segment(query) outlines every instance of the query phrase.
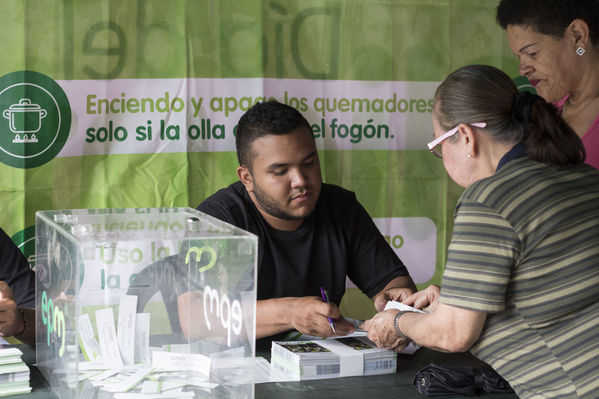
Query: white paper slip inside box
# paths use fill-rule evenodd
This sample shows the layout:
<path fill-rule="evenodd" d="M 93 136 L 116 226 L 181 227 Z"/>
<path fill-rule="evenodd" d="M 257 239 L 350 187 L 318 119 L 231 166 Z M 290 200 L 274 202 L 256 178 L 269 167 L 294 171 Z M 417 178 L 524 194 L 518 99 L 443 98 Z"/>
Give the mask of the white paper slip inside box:
<path fill-rule="evenodd" d="M 106 365 L 111 368 L 118 369 L 123 368 L 124 365 L 119 350 L 114 322 L 114 314 L 112 308 L 107 308 L 101 309 L 95 311 L 97 328 L 102 353 L 102 357 Z"/>
<path fill-rule="evenodd" d="M 161 351 L 154 351 L 152 354 L 152 367 L 158 370 L 176 371 L 187 370 L 196 371 L 207 376 L 209 375 L 211 366 L 211 359 L 203 354 L 176 353 Z"/>
<path fill-rule="evenodd" d="M 118 393 L 114 394 L 114 399 L 174 399 L 195 398 L 195 392 L 165 392 L 163 393 L 152 394 L 138 393 Z"/>
<path fill-rule="evenodd" d="M 124 364 L 133 364 L 135 359 L 135 335 L 136 331 L 135 327 L 136 321 L 137 296 L 131 295 L 125 295 L 120 298 L 119 308 L 117 330 L 117 339 L 122 359 Z"/>
<path fill-rule="evenodd" d="M 86 361 L 92 361 L 96 360 L 99 355 L 101 355 L 101 350 L 100 345 L 96 339 L 89 315 L 86 313 L 79 316 L 79 343 L 82 353 Z"/>
<path fill-rule="evenodd" d="M 151 364 L 150 340 L 149 342 L 150 334 L 150 327 L 151 315 L 148 313 L 136 313 L 135 330 L 135 341 L 134 358 L 136 363 L 144 363 Z"/>
<path fill-rule="evenodd" d="M 106 387 L 107 392 L 127 392 L 143 381 L 152 371 L 152 369 L 148 368 L 139 370 L 123 379 L 123 380 L 115 384 L 111 384 Z"/>

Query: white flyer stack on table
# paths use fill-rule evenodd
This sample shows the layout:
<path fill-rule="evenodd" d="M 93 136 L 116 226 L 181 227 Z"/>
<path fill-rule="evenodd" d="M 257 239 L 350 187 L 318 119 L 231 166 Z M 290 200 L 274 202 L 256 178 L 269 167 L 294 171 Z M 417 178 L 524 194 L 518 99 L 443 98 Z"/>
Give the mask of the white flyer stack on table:
<path fill-rule="evenodd" d="M 14 395 L 31 392 L 30 381 L 30 371 L 28 366 L 22 361 L 22 353 L 17 347 L 11 346 L 5 340 L 0 337 L 0 396 Z"/>
<path fill-rule="evenodd" d="M 375 344 L 364 337 L 342 337 L 344 338 L 309 341 L 276 341 L 272 343 L 271 360 L 271 366 L 277 371 L 295 380 L 319 379 L 392 373 L 396 372 L 397 358 L 397 353 L 389 350 L 377 348 Z"/>

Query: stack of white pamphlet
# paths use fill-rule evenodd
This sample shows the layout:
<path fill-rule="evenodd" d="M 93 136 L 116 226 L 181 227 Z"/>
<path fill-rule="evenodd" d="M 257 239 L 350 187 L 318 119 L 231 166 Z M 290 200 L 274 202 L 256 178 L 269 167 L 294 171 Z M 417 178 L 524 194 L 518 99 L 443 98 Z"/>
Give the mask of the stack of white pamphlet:
<path fill-rule="evenodd" d="M 17 395 L 15 394 L 27 393 L 31 391 L 30 382 L 30 371 L 28 366 L 23 361 L 21 357 L 22 353 L 18 348 L 5 345 L 0 341 L 0 396 Z"/>
<path fill-rule="evenodd" d="M 365 337 L 356 336 L 309 341 L 273 341 L 271 352 L 271 367 L 293 380 L 300 380 L 333 378 L 351 376 L 362 376 L 392 373 L 396 372 L 397 358 L 397 352 L 385 349 L 377 348 L 375 344 Z"/>
<path fill-rule="evenodd" d="M 366 337 L 367 332 L 359 329 L 363 321 L 350 319 L 346 319 L 354 324 L 356 331 L 350 335 L 343 337 L 335 337 L 324 339 L 295 332 L 288 334 L 284 341 L 276 341 L 272 343 L 271 356 L 271 381 L 276 381 L 272 375 L 293 380 L 319 379 L 352 376 L 385 374 L 395 372 L 397 363 L 397 353 L 391 350 L 379 348 Z M 422 313 L 426 312 L 396 301 L 389 301 L 385 308 Z M 411 341 L 400 353 L 405 354 L 412 354 L 421 347 Z"/>

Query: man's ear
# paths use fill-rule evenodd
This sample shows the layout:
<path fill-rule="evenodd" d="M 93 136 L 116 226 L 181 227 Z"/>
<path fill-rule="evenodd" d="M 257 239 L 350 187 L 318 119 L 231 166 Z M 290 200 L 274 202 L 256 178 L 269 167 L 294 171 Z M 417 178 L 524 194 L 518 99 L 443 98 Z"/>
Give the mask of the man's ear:
<path fill-rule="evenodd" d="M 244 166 L 239 166 L 236 170 L 239 179 L 245 187 L 247 192 L 252 192 L 253 190 L 253 179 L 251 174 L 248 168 Z"/>

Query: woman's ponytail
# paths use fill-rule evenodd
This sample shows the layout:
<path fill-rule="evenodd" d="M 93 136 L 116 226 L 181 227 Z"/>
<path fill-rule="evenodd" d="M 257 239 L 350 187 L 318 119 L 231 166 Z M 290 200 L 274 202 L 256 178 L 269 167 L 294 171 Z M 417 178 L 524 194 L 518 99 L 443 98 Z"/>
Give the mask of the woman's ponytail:
<path fill-rule="evenodd" d="M 583 163 L 585 158 L 584 146 L 576 133 L 560 116 L 556 107 L 538 96 L 527 92 L 522 92 L 515 96 L 512 108 L 513 117 L 524 125 L 524 142 L 526 146 L 528 155 L 539 162 L 561 165 L 573 165 Z"/>

